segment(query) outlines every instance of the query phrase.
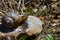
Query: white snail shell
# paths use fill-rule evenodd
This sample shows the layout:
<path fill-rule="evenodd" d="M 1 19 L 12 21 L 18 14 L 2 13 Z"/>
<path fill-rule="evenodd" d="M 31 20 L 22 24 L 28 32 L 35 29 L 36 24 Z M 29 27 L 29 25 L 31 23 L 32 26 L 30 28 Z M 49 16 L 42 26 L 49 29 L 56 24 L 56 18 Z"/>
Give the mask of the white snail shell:
<path fill-rule="evenodd" d="M 26 22 L 28 23 L 28 29 L 27 27 L 26 32 L 30 35 L 36 34 L 41 32 L 42 30 L 42 22 L 38 17 L 32 16 L 28 16 L 28 18 Z"/>

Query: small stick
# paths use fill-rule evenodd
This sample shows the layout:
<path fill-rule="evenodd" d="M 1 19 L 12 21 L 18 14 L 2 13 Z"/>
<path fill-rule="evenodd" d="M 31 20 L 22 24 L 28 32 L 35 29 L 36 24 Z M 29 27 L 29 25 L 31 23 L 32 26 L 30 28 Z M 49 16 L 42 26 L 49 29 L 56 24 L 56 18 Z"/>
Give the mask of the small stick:
<path fill-rule="evenodd" d="M 18 7 L 17 6 L 18 11 L 21 5 L 19 4 L 21 4 L 21 0 L 19 0 Z"/>
<path fill-rule="evenodd" d="M 13 9 L 12 6 L 12 0 L 11 1 L 7 1 L 9 2 L 9 7 L 10 5 L 11 9 Z"/>
<path fill-rule="evenodd" d="M 4 0 L 2 0 L 2 2 L 7 10 L 8 6 L 5 4 Z"/>
<path fill-rule="evenodd" d="M 0 14 L 1 16 L 5 16 L 4 15 L 1 11 Z"/>

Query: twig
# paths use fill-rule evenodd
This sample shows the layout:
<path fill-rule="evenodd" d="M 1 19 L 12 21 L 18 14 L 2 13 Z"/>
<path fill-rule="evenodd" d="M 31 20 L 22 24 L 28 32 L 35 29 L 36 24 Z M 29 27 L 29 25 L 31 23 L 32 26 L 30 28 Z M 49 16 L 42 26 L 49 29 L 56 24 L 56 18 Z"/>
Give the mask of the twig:
<path fill-rule="evenodd" d="M 12 5 L 12 0 L 11 1 L 7 1 L 9 2 L 9 7 L 10 5 L 11 9 L 13 9 L 11 3 Z"/>
<path fill-rule="evenodd" d="M 31 1 L 29 1 L 25 3 L 25 5 L 29 4 Z"/>
<path fill-rule="evenodd" d="M 23 10 L 24 4 L 24 0 L 22 0 L 22 8 L 21 9 L 23 15 Z"/>
<path fill-rule="evenodd" d="M 4 15 L 1 11 L 0 14 L 1 16 L 5 16 Z"/>
<path fill-rule="evenodd" d="M 7 10 L 8 6 L 5 4 L 4 0 L 2 0 L 2 2 Z"/>
<path fill-rule="evenodd" d="M 19 10 L 20 4 L 21 4 L 21 0 L 19 0 L 19 1 L 17 9 Z"/>

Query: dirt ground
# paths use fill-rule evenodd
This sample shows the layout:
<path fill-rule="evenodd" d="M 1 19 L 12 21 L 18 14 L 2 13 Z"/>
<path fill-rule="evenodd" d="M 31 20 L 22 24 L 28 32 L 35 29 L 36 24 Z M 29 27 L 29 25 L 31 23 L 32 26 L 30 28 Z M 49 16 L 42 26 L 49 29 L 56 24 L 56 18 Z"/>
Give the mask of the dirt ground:
<path fill-rule="evenodd" d="M 47 35 L 45 34 L 51 34 L 55 36 L 56 38 L 56 40 L 60 40 L 60 0 L 32 0 L 34 1 L 30 0 L 22 0 L 22 4 L 21 1 L 15 0 L 0 0 L 0 13 L 4 13 L 5 15 L 6 12 L 13 11 L 13 10 L 19 12 L 20 14 L 21 16 L 21 14 L 26 15 L 31 15 L 39 17 L 42 21 L 43 23 L 43 29 L 41 33 L 37 36 L 38 37 L 33 40 L 46 40 L 45 36 Z M 0 15 L 0 17 L 1 17 L 1 16 Z"/>

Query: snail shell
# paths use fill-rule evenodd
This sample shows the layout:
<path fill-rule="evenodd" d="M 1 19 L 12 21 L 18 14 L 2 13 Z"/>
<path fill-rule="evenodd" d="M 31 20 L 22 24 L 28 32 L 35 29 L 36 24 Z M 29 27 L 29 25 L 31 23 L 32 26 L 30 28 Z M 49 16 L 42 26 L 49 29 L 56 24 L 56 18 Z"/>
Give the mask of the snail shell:
<path fill-rule="evenodd" d="M 14 22 L 12 18 L 5 16 L 3 16 L 2 20 L 2 24 L 4 28 L 9 29 L 10 29 L 14 26 Z"/>
<path fill-rule="evenodd" d="M 6 15 L 14 19 L 14 23 L 15 22 L 19 19 L 19 13 L 15 12 L 9 12 L 7 13 L 6 14 Z"/>
<path fill-rule="evenodd" d="M 37 34 L 41 33 L 42 29 L 43 29 L 42 26 L 42 22 L 38 17 L 32 16 L 28 16 L 28 20 L 27 18 L 26 23 L 28 24 L 28 28 L 26 29 L 26 33 L 29 35 Z"/>
<path fill-rule="evenodd" d="M 14 24 L 17 25 L 23 22 L 27 19 L 27 16 L 18 15 L 20 14 L 17 12 L 9 12 L 8 11 L 7 16 L 11 17 L 14 21 Z"/>

